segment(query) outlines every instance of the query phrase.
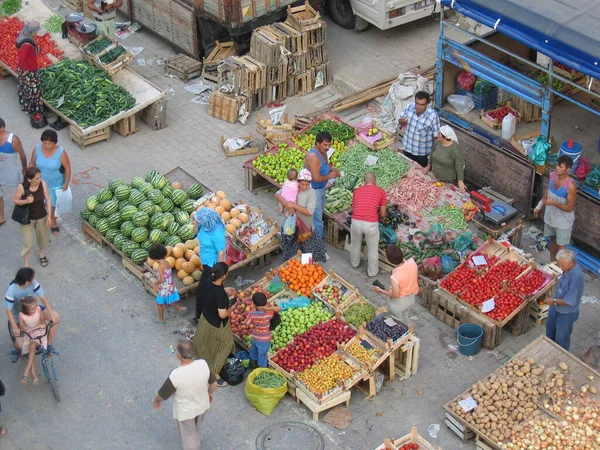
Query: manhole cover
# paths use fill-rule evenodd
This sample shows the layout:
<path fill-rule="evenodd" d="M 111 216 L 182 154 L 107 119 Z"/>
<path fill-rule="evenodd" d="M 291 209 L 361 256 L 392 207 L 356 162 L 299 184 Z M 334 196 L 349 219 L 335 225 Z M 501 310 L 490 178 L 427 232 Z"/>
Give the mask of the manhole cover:
<path fill-rule="evenodd" d="M 314 427 L 300 422 L 290 421 L 274 423 L 262 430 L 258 436 L 256 442 L 256 446 L 257 450 L 324 450 L 325 446 L 323 437 L 319 431 Z"/>

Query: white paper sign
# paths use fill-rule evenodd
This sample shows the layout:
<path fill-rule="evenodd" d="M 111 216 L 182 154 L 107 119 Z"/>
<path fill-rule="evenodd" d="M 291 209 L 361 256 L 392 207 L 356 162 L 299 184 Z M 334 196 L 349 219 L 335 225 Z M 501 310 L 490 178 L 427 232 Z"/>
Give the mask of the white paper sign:
<path fill-rule="evenodd" d="M 327 151 L 326 156 L 327 154 L 327 159 L 329 160 L 333 154 L 336 150 L 336 149 L 332 147 Z"/>
<path fill-rule="evenodd" d="M 472 259 L 474 263 L 476 266 L 487 265 L 487 261 L 485 257 L 481 255 L 477 255 L 472 258 Z"/>
<path fill-rule="evenodd" d="M 301 264 L 305 265 L 306 264 L 312 264 L 312 253 L 303 253 L 301 256 Z"/>
<path fill-rule="evenodd" d="M 397 324 L 392 318 L 388 318 L 384 319 L 385 324 L 391 327 L 394 326 L 398 325 Z"/>
<path fill-rule="evenodd" d="M 459 401 L 458 403 L 465 412 L 471 411 L 471 410 L 475 409 L 478 405 L 476 401 L 471 397 L 467 397 L 469 398 Z"/>
<path fill-rule="evenodd" d="M 485 313 L 491 311 L 495 308 L 495 303 L 494 298 L 492 298 L 482 303 L 481 310 L 481 312 Z"/>

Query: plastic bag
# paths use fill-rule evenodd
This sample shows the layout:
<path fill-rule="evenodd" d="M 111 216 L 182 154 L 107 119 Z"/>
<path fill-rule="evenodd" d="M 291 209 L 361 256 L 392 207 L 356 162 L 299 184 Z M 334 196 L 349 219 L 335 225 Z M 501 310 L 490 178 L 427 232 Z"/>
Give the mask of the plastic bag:
<path fill-rule="evenodd" d="M 472 73 L 468 71 L 464 70 L 459 73 L 457 77 L 457 82 L 462 90 L 472 91 L 474 86 L 476 85 L 477 77 Z"/>
<path fill-rule="evenodd" d="M 301 217 L 296 216 L 296 239 L 298 243 L 301 243 L 306 241 L 312 237 L 312 232 L 308 226 L 299 218 Z"/>
<path fill-rule="evenodd" d="M 296 228 L 296 216 L 297 215 L 293 214 L 289 216 L 285 220 L 284 224 L 283 229 L 284 234 L 291 236 L 295 234 Z"/>
<path fill-rule="evenodd" d="M 586 180 L 586 184 L 593 188 L 593 189 L 597 189 L 600 188 L 600 165 L 596 165 L 588 174 L 585 179 Z"/>
<path fill-rule="evenodd" d="M 587 174 L 591 171 L 593 167 L 592 166 L 589 162 L 587 158 L 587 157 L 584 156 L 580 158 L 577 169 L 576 168 L 575 175 L 576 177 L 582 180 L 586 178 Z"/>
<path fill-rule="evenodd" d="M 379 224 L 380 239 L 380 243 L 388 245 L 395 245 L 398 240 L 395 230 L 390 226 Z"/>
<path fill-rule="evenodd" d="M 446 235 L 444 229 L 438 222 L 427 231 L 426 235 L 429 242 L 435 245 L 439 245 L 443 244 L 446 240 Z"/>
<path fill-rule="evenodd" d="M 292 309 L 297 308 L 306 307 L 310 306 L 311 302 L 311 300 L 304 296 L 299 296 L 301 297 L 294 298 L 287 302 L 282 302 L 278 305 L 282 308 L 282 312 L 287 310 L 288 309 Z"/>
<path fill-rule="evenodd" d="M 443 274 L 447 274 L 451 272 L 457 267 L 458 263 L 457 261 L 448 254 L 444 254 L 441 258 L 441 269 Z"/>
<path fill-rule="evenodd" d="M 284 290 L 284 284 L 281 280 L 279 276 L 280 275 L 276 275 L 268 286 L 267 291 L 273 295 L 274 295 Z"/>
<path fill-rule="evenodd" d="M 533 163 L 537 165 L 545 165 L 547 158 L 547 154 L 551 146 L 551 144 L 547 142 L 546 138 L 543 136 L 538 136 L 532 150 L 528 156 Z"/>
<path fill-rule="evenodd" d="M 56 199 L 55 214 L 57 217 L 72 212 L 72 193 L 70 185 L 65 192 L 61 189 L 56 189 L 55 191 L 56 195 Z"/>
<path fill-rule="evenodd" d="M 248 352 L 244 350 L 240 350 L 233 356 L 236 358 L 240 360 L 243 367 L 246 369 L 249 367 L 250 359 L 249 354 Z"/>
<path fill-rule="evenodd" d="M 468 114 L 471 110 L 475 108 L 474 100 L 471 97 L 463 95 L 450 95 L 448 98 L 448 102 L 456 109 L 459 114 Z"/>
<path fill-rule="evenodd" d="M 421 266 L 421 270 L 423 274 L 432 280 L 437 280 L 442 277 L 442 273 L 441 260 L 439 256 L 434 256 L 424 260 Z"/>
<path fill-rule="evenodd" d="M 287 391 L 287 382 L 284 378 L 284 384 L 278 388 L 263 388 L 254 384 L 254 379 L 262 373 L 267 372 L 273 373 L 282 376 L 279 372 L 268 368 L 258 368 L 251 372 L 246 381 L 245 390 L 246 397 L 252 406 L 265 415 L 270 415 L 280 401 L 285 395 Z"/>
<path fill-rule="evenodd" d="M 454 240 L 453 245 L 454 250 L 460 252 L 464 252 L 471 248 L 473 244 L 473 233 L 469 231 L 461 234 L 457 236 Z"/>
<path fill-rule="evenodd" d="M 228 358 L 221 371 L 220 376 L 224 380 L 230 385 L 234 386 L 241 383 L 243 380 L 243 375 L 245 370 L 240 359 L 233 357 Z"/>
<path fill-rule="evenodd" d="M 246 255 L 242 251 L 231 245 L 230 241 L 227 239 L 226 250 L 226 264 L 231 265 L 237 263 L 245 259 Z"/>

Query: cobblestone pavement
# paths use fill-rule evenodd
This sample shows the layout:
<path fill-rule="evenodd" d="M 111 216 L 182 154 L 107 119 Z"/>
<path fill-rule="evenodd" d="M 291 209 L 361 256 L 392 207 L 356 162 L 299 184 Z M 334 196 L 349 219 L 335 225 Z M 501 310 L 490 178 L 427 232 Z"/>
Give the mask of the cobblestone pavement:
<path fill-rule="evenodd" d="M 254 195 L 245 188 L 242 167 L 244 157 L 225 158 L 219 146 L 219 136 L 244 135 L 254 130 L 254 114 L 246 126 L 228 124 L 208 116 L 205 106 L 189 102 L 194 96 L 184 90 L 183 82 L 163 76 L 157 64 L 132 67 L 160 87 L 174 90 L 168 105 L 168 128 L 154 132 L 141 123 L 137 134 L 124 138 L 113 133 L 110 142 L 95 144 L 83 150 L 70 143 L 67 129 L 59 132 L 59 141 L 68 151 L 73 165 L 74 212 L 60 221 L 61 233 L 48 248 L 49 266 L 42 269 L 34 258 L 33 265 L 48 297 L 63 316 L 57 342 L 60 355 L 56 362 L 63 401 L 56 405 L 48 385 L 24 386 L 18 383 L 24 364 L 9 364 L 10 340 L 5 328 L 0 333 L 0 377 L 7 386 L 0 423 L 9 429 L 9 435 L 0 439 L 1 449 L 176 449 L 181 447 L 168 401 L 160 412 L 152 409 L 152 397 L 177 360 L 166 351 L 177 338 L 176 330 L 186 319 L 169 317 L 167 327 L 153 325 L 154 301 L 123 267 L 117 257 L 83 237 L 77 212 L 83 207 L 86 198 L 114 177 L 127 179 L 154 169 L 166 171 L 179 164 L 209 187 L 225 190 L 229 198 L 246 200 L 265 209 L 273 218 L 278 215 L 271 191 Z M 471 359 L 456 353 L 456 332 L 435 318 L 419 304 L 409 314 L 422 344 L 418 374 L 403 382 L 395 381 L 384 387 L 376 398 L 366 401 L 361 393 L 353 394 L 350 409 L 355 418 L 344 432 L 322 422 L 312 423 L 308 409 L 286 396 L 271 416 L 266 417 L 252 410 L 245 398 L 242 385 L 220 389 L 202 427 L 203 449 L 253 448 L 259 431 L 270 423 L 293 420 L 314 424 L 324 435 L 327 449 L 374 449 L 386 438 L 405 434 L 415 425 L 425 437 L 430 424 L 440 424 L 440 432 L 430 441 L 447 449 L 474 449 L 474 441 L 463 443 L 444 426 L 442 405 L 485 376 L 544 331 L 540 326 L 519 337 L 505 336 L 502 344 L 494 351 L 483 351 Z M 286 102 L 290 114 L 318 109 L 352 90 L 365 87 L 417 65 L 428 67 L 434 63 L 438 24 L 430 18 L 386 33 L 373 29 L 359 34 L 331 25 L 329 29 L 329 50 L 336 84 L 304 97 L 295 97 Z M 9 130 L 19 134 L 29 154 L 42 132 L 30 129 L 27 117 L 19 111 L 14 78 L 0 80 L 0 116 L 6 120 Z M 5 288 L 20 265 L 19 252 L 20 240 L 17 225 L 10 221 L 0 231 L 2 261 L 0 277 Z M 594 344 L 598 330 L 598 304 L 585 304 L 574 331 L 573 352 L 578 355 L 586 346 Z M 327 247 L 331 259 L 325 264 L 356 284 L 364 293 L 370 293 L 365 268 L 351 269 L 347 252 Z M 140 57 L 154 60 L 176 53 L 166 43 L 144 31 L 125 41 L 127 45 L 146 47 Z M 239 273 L 245 278 L 257 280 L 264 275 L 264 269 L 247 269 Z M 585 294 L 599 296 L 598 279 L 588 281 Z M 377 304 L 383 305 L 383 297 L 367 294 Z M 382 273 L 378 278 L 386 284 L 387 275 Z M 183 302 L 192 309 L 192 301 Z"/>

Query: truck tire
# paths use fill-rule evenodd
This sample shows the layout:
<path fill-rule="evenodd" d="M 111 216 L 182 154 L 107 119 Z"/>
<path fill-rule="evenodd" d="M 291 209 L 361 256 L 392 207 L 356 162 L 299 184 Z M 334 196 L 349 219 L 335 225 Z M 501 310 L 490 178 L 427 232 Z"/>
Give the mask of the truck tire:
<path fill-rule="evenodd" d="M 356 20 L 356 16 L 354 14 L 349 0 L 328 0 L 327 5 L 327 9 L 329 14 L 335 23 L 343 28 L 350 29 L 354 29 Z"/>

